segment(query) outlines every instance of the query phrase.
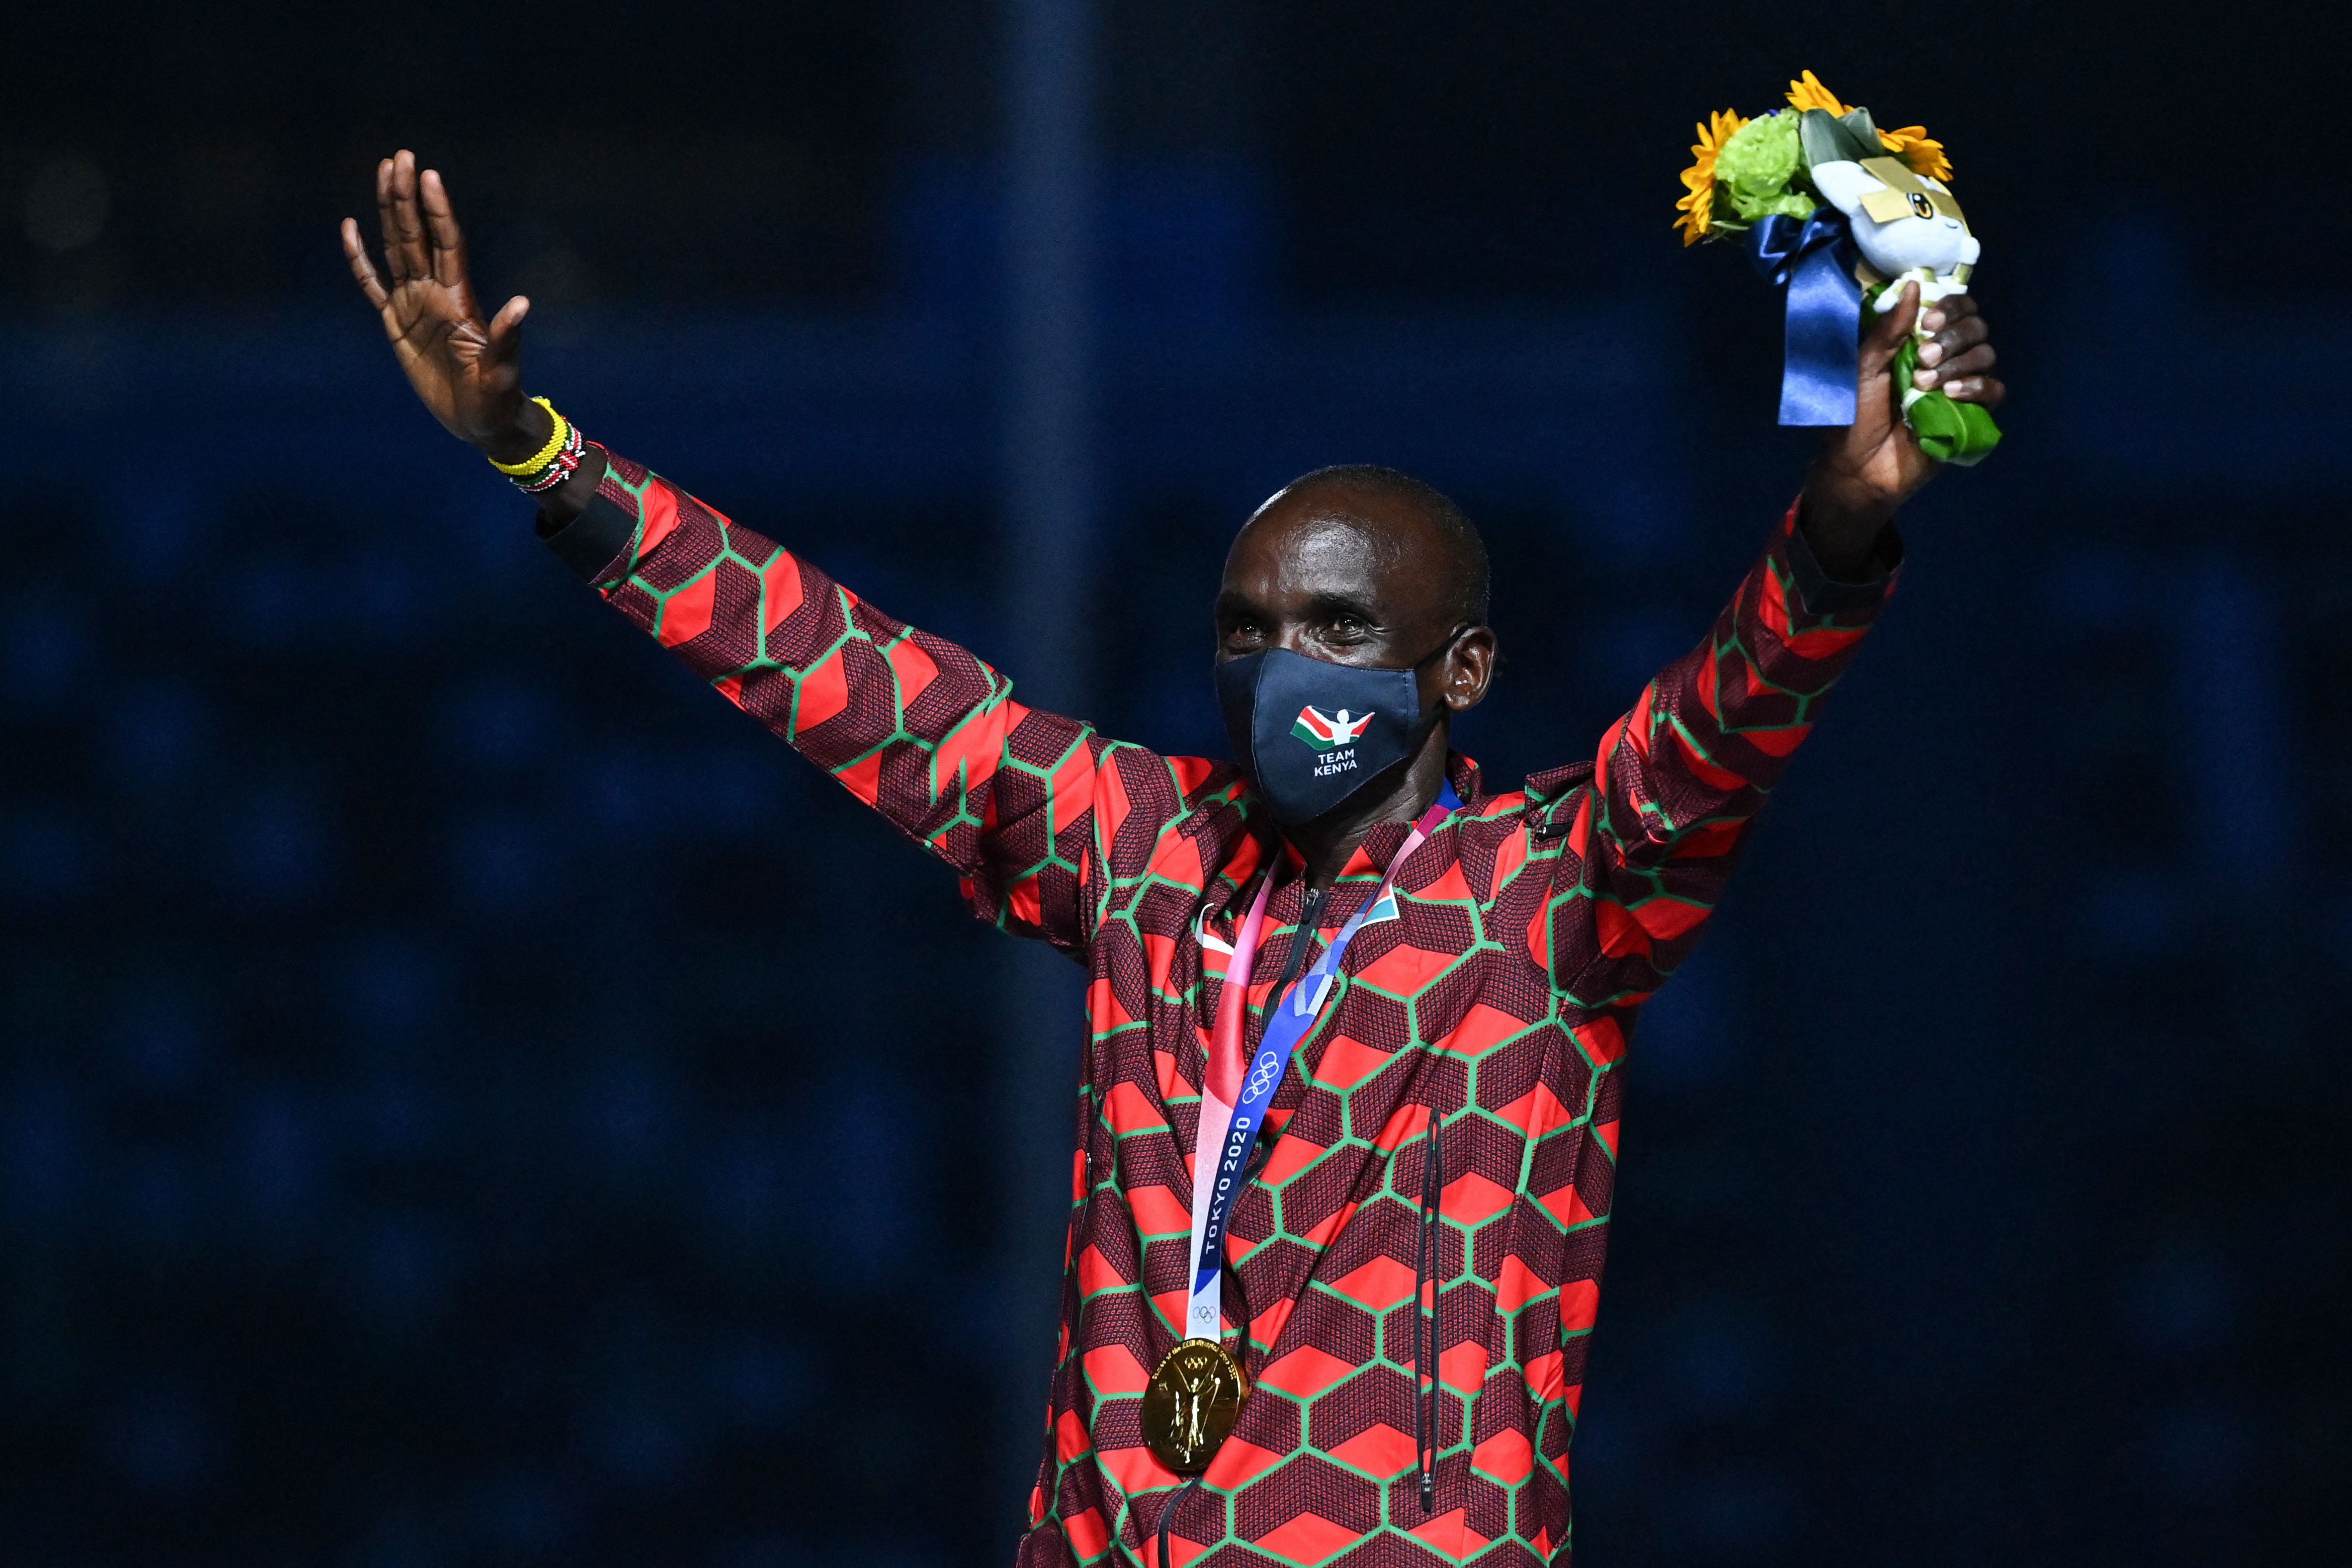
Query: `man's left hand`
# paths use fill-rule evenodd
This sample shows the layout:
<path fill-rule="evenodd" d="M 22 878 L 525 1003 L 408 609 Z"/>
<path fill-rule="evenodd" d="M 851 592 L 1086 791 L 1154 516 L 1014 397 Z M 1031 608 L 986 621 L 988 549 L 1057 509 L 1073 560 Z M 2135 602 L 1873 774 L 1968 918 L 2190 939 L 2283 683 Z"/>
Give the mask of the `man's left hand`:
<path fill-rule="evenodd" d="M 1866 573 L 1877 539 L 1895 513 L 1942 466 L 1921 451 L 1906 421 L 1889 367 L 1920 311 L 1917 285 L 1911 285 L 1895 310 L 1878 319 L 1860 346 L 1856 416 L 1851 426 L 1830 432 L 1807 479 L 1801 515 L 1807 536 L 1822 568 L 1833 578 L 1856 579 Z M 1925 325 L 1933 336 L 1921 344 L 1915 384 L 1921 390 L 1940 389 L 1954 400 L 1997 407 L 2005 396 L 2005 385 L 1990 373 L 1997 359 L 1974 297 L 1960 293 L 1927 305 Z"/>

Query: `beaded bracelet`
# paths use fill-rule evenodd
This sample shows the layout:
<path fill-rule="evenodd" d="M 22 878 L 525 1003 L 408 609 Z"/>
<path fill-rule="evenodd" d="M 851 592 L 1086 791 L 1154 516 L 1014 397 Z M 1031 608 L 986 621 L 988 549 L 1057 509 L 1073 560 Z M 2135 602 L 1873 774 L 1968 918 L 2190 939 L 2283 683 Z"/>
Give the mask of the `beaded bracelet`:
<path fill-rule="evenodd" d="M 583 442 L 577 426 L 564 421 L 566 435 L 563 445 L 536 476 L 512 476 L 511 482 L 525 494 L 536 495 L 559 486 L 575 471 L 583 457 Z"/>
<path fill-rule="evenodd" d="M 546 409 L 552 422 L 550 436 L 543 446 L 533 456 L 520 463 L 509 465 L 489 458 L 492 468 L 513 479 L 535 474 L 556 458 L 565 446 L 571 431 L 570 422 L 556 410 L 546 397 L 535 397 L 530 400 Z"/>

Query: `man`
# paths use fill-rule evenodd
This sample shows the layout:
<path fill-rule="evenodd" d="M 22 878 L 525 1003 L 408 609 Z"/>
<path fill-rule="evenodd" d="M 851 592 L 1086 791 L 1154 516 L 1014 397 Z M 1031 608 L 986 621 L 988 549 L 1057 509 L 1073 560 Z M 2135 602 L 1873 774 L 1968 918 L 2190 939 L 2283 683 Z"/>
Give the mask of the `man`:
<path fill-rule="evenodd" d="M 439 178 L 403 152 L 378 169 L 384 274 L 346 220 L 344 249 L 415 389 L 436 417 L 539 497 L 541 536 L 614 606 L 959 874 L 975 914 L 1070 953 L 1091 977 L 1062 1312 L 1042 1465 L 1018 1563 L 1360 1562 L 1564 1560 L 1570 1526 L 1566 1469 L 1611 1213 L 1622 1053 L 1634 1013 L 1692 947 L 1754 814 L 1886 597 L 1901 552 L 1890 519 L 1932 474 L 1901 421 L 1887 367 L 1917 312 L 1916 292 L 1863 343 L 1856 422 L 1831 434 L 1798 499 L 1705 642 L 1663 671 L 1582 761 L 1500 789 L 1447 745 L 1451 719 L 1484 698 L 1495 670 L 1484 545 L 1453 503 L 1409 477 L 1369 466 L 1318 470 L 1268 500 L 1236 535 L 1214 608 L 1217 689 L 1240 763 L 1165 757 L 1013 700 L 1010 683 L 968 651 L 892 620 L 812 566 L 632 461 L 591 445 L 520 390 L 521 298 L 485 321 L 471 297 L 458 227 Z M 1936 306 L 1919 382 L 1990 406 L 2002 397 L 1984 323 L 1964 297 Z"/>

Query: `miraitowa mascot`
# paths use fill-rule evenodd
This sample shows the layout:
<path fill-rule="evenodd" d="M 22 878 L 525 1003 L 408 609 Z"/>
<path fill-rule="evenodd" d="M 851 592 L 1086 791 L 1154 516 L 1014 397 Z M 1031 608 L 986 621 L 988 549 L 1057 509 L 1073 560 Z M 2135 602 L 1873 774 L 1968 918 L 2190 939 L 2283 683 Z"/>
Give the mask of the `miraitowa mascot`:
<path fill-rule="evenodd" d="M 1788 292 L 1781 424 L 1809 426 L 1851 424 L 1858 344 L 1865 316 L 1895 309 L 1906 284 L 1917 283 L 1922 305 L 1966 290 L 1980 248 L 1948 184 L 1950 170 L 1942 147 L 1917 126 L 1883 132 L 1865 109 L 1843 105 L 1809 69 L 1789 86 L 1789 108 L 1748 120 L 1725 110 L 1699 127 L 1676 222 L 1687 243 L 1738 236 L 1759 271 Z M 1922 328 L 1900 352 L 1893 367 L 1907 421 L 1928 456 L 1963 465 L 1976 463 L 2000 440 L 2000 430 L 1983 407 L 1912 386 Z"/>

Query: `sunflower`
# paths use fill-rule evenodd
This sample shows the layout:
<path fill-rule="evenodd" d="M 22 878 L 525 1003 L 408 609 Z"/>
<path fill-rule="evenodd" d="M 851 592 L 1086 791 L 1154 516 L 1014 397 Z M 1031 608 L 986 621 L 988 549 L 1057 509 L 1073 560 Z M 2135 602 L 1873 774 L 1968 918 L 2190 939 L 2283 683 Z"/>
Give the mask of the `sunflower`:
<path fill-rule="evenodd" d="M 1674 223 L 1684 231 L 1684 245 L 1694 244 L 1708 232 L 1712 224 L 1712 204 L 1717 158 L 1724 143 L 1748 121 L 1735 111 L 1727 110 L 1713 113 L 1710 123 L 1700 123 L 1694 128 L 1698 140 L 1691 148 L 1695 162 L 1691 167 L 1682 172 L 1681 178 L 1687 190 L 1675 205 L 1681 216 Z"/>
<path fill-rule="evenodd" d="M 1811 69 L 1804 69 L 1799 79 L 1790 81 L 1787 100 L 1790 106 L 1801 111 L 1818 109 L 1841 119 L 1852 110 L 1824 86 Z"/>
<path fill-rule="evenodd" d="M 1942 143 L 1927 136 L 1924 127 L 1916 125 L 1890 131 L 1880 129 L 1877 133 L 1882 143 L 1916 174 L 1942 181 L 1949 180 L 1951 170 Z M 1789 84 L 1788 102 L 1798 110 L 1819 109 L 1840 120 L 1853 111 L 1822 83 L 1813 71 L 1807 69 Z"/>
<path fill-rule="evenodd" d="M 1924 126 L 1912 126 L 1890 131 L 1881 129 L 1878 133 L 1881 142 L 1916 174 L 1948 183 L 1951 176 L 1951 169 L 1942 143 L 1927 136 Z"/>

